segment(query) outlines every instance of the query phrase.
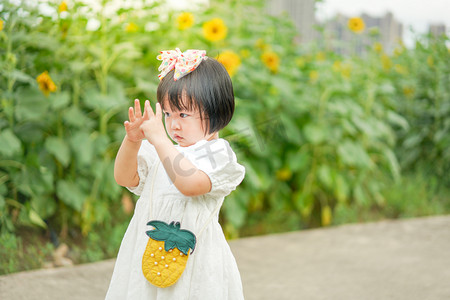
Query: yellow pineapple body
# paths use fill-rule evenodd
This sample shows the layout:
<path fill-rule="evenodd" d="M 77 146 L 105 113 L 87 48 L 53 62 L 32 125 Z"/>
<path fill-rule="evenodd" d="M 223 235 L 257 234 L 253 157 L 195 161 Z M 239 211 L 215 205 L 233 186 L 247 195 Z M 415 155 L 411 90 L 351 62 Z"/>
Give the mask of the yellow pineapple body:
<path fill-rule="evenodd" d="M 143 274 L 147 279 L 150 282 L 154 285 L 160 287 L 166 287 L 170 286 L 176 282 L 182 274 L 186 266 L 189 254 L 185 255 L 177 248 L 172 249 L 167 252 L 164 248 L 164 241 L 160 241 L 149 239 L 143 256 L 142 265 Z"/>

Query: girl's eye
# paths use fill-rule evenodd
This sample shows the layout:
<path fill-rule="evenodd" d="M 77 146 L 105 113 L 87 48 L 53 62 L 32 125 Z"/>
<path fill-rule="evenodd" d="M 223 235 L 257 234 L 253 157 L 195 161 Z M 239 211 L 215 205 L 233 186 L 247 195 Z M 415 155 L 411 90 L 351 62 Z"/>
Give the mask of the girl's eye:
<path fill-rule="evenodd" d="M 165 115 L 165 117 L 170 117 L 170 113 L 166 112 L 164 113 Z"/>
<path fill-rule="evenodd" d="M 180 116 L 181 118 L 185 118 L 189 116 L 190 115 L 188 115 L 184 113 L 180 113 Z"/>

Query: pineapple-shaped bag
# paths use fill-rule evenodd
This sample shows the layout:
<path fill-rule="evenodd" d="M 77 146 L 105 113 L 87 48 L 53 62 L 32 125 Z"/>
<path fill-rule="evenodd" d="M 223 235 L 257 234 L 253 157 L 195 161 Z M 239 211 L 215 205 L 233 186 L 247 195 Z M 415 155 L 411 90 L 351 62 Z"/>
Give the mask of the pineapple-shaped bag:
<path fill-rule="evenodd" d="M 189 249 L 195 250 L 196 236 L 190 231 L 180 229 L 180 223 L 171 222 L 170 224 L 160 221 L 155 220 L 146 223 L 156 228 L 146 232 L 149 238 L 143 257 L 142 264 L 142 268 L 144 275 L 151 284 L 160 287 L 168 287 L 175 283 L 181 276 L 186 266 L 189 255 Z"/>
<path fill-rule="evenodd" d="M 147 280 L 155 286 L 164 288 L 173 285 L 180 278 L 186 266 L 189 255 L 193 253 L 196 245 L 197 238 L 191 231 L 180 229 L 180 222 L 172 222 L 168 224 L 162 221 L 152 220 L 147 223 L 147 225 L 154 226 L 153 230 L 146 231 L 146 234 L 150 237 L 143 255 L 142 264 L 142 271 Z M 200 231 L 198 237 L 201 235 L 203 231 L 219 210 L 221 206 L 219 202 L 215 209 Z M 159 163 L 155 168 L 152 180 L 153 180 L 151 189 L 149 206 L 152 207 L 153 187 L 155 180 Z M 190 248 L 192 250 L 189 254 Z"/>

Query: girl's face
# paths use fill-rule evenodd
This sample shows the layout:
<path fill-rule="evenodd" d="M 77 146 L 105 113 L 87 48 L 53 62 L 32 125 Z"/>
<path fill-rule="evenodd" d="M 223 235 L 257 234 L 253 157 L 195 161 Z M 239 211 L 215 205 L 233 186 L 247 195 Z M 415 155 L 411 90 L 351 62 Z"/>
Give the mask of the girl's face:
<path fill-rule="evenodd" d="M 165 121 L 166 129 L 168 133 L 172 140 L 182 147 L 190 146 L 194 144 L 203 139 L 207 140 L 211 140 L 219 137 L 217 132 L 210 134 L 205 134 L 204 125 L 200 117 L 200 113 L 197 111 L 190 111 L 184 110 L 176 111 L 172 111 L 169 104 L 165 103 L 163 112 L 165 117 Z"/>

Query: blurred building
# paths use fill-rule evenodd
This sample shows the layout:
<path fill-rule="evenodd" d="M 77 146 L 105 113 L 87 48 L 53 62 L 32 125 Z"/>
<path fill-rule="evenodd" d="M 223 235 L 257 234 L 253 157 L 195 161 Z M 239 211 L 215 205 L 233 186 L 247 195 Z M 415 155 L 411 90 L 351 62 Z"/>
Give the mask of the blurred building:
<path fill-rule="evenodd" d="M 431 24 L 429 27 L 429 33 L 434 36 L 436 37 L 440 37 L 441 36 L 446 35 L 446 28 L 445 24 Z"/>
<path fill-rule="evenodd" d="M 402 42 L 403 25 L 395 19 L 392 13 L 388 12 L 383 17 L 373 17 L 367 14 L 363 14 L 359 17 L 365 22 L 365 30 L 359 34 L 356 40 L 355 35 L 348 27 L 348 23 L 349 17 L 339 14 L 329 21 L 324 24 L 324 32 L 326 43 L 332 47 L 337 52 L 341 54 L 347 54 L 351 52 L 358 54 L 363 54 L 367 48 L 371 46 L 376 42 L 381 44 L 385 52 L 392 53 L 397 46 Z"/>
<path fill-rule="evenodd" d="M 317 34 L 313 26 L 317 23 L 315 16 L 315 0 L 267 0 L 266 7 L 268 13 L 274 16 L 279 16 L 285 13 L 290 17 L 298 30 L 299 34 L 299 38 L 300 42 L 309 42 L 313 40 L 317 35 Z"/>

